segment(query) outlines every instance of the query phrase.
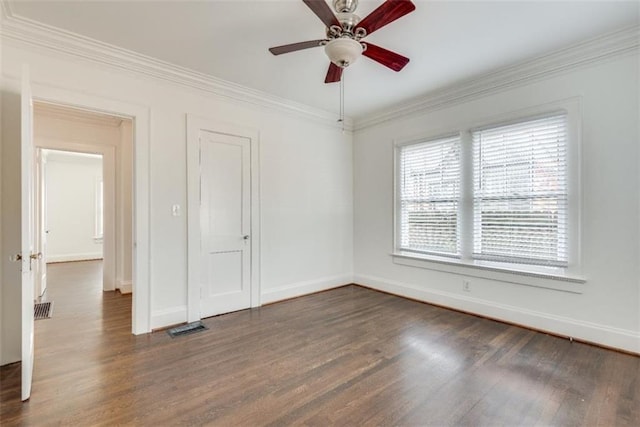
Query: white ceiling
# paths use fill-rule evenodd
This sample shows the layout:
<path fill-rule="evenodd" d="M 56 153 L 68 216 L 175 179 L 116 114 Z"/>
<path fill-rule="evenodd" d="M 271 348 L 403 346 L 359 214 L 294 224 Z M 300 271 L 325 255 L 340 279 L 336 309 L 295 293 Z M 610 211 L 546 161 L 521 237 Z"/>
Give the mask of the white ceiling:
<path fill-rule="evenodd" d="M 324 85 L 324 78 L 329 64 L 321 47 L 277 56 L 268 53 L 268 47 L 325 37 L 323 24 L 300 0 L 168 1 L 135 0 L 125 1 L 61 1 L 55 0 L 37 1 L 13 0 L 9 3 L 14 14 L 38 21 L 268 93 L 333 112 L 338 110 L 339 84 Z M 345 71 L 347 116 L 360 118 L 373 111 L 483 73 L 561 48 L 579 41 L 639 23 L 640 7 L 637 1 L 438 1 L 414 0 L 417 10 L 373 34 L 366 40 L 409 57 L 411 61 L 403 71 L 396 73 L 366 58 L 362 58 Z M 356 14 L 363 18 L 383 0 L 361 0 Z"/>

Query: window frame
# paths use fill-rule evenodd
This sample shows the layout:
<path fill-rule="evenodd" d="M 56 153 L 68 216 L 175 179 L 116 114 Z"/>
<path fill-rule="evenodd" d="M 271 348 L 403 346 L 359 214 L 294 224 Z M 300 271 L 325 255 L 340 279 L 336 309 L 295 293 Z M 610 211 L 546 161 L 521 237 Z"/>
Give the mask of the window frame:
<path fill-rule="evenodd" d="M 414 253 L 420 256 L 424 255 L 429 256 L 442 257 L 456 259 L 460 259 L 461 254 L 451 254 L 439 253 L 436 251 L 427 252 L 429 253 L 400 249 L 402 246 L 402 236 L 401 232 L 402 224 L 402 208 L 401 177 L 399 176 L 401 169 L 401 150 L 405 147 L 414 145 L 434 143 L 449 139 L 457 138 L 460 145 L 460 156 L 462 156 L 462 140 L 459 132 L 440 135 L 435 137 L 414 139 L 405 141 L 395 144 L 394 153 L 394 198 L 395 202 L 394 215 L 394 248 L 403 252 Z M 457 233 L 459 245 L 461 245 L 460 224 L 460 208 L 458 207 L 457 222 Z M 458 205 L 462 199 L 462 187 L 459 191 Z M 462 158 L 460 158 L 460 174 L 462 177 Z"/>
<path fill-rule="evenodd" d="M 569 229 L 570 225 L 569 200 L 568 200 L 570 189 L 569 181 L 570 177 L 569 162 L 569 146 L 570 142 L 568 133 L 569 121 L 568 113 L 564 110 L 556 110 L 548 113 L 525 118 L 507 123 L 493 124 L 480 128 L 470 129 L 471 139 L 471 150 L 475 153 L 476 146 L 474 146 L 473 135 L 478 132 L 502 128 L 511 125 L 516 125 L 562 116 L 565 118 L 566 129 L 565 161 L 566 173 L 566 201 L 567 217 L 566 230 L 567 250 L 569 250 L 570 243 L 569 240 L 570 236 Z M 538 262 L 521 262 L 513 261 L 519 257 L 511 256 L 488 255 L 476 253 L 474 247 L 472 258 L 476 260 L 488 261 L 496 263 L 521 265 L 525 266 L 534 265 L 540 265 L 550 267 L 566 268 L 569 262 L 568 258 L 566 263 L 561 260 L 541 260 Z M 476 158 L 473 157 L 471 167 L 474 178 L 472 192 L 472 214 L 475 225 L 476 217 L 476 201 L 479 197 L 475 192 L 476 188 L 475 175 L 478 171 L 476 169 Z M 474 226 L 472 244 L 476 243 L 475 236 L 478 231 Z M 522 258 L 524 260 L 534 261 L 534 259 Z"/>
<path fill-rule="evenodd" d="M 391 253 L 394 263 L 485 278 L 493 277 L 497 280 L 573 292 L 577 291 L 576 284 L 587 282 L 581 275 L 581 258 L 580 245 L 582 225 L 581 216 L 583 205 L 581 182 L 581 97 L 567 99 L 511 112 L 451 126 L 440 132 L 393 140 L 393 245 Z M 568 263 L 567 267 L 544 266 L 477 259 L 473 259 L 473 212 L 474 208 L 473 179 L 473 149 L 472 132 L 553 116 L 560 113 L 566 114 L 567 120 L 567 167 L 567 241 Z M 460 259 L 407 252 L 400 249 L 401 234 L 400 223 L 400 148 L 404 146 L 453 136 L 460 135 L 461 151 L 461 186 L 458 216 L 458 224 L 461 254 Z"/>

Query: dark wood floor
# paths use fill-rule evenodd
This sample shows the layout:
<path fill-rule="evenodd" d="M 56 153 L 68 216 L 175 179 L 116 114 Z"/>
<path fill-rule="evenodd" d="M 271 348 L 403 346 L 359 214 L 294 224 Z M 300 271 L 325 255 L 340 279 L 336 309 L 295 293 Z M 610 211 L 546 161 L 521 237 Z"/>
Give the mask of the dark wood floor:
<path fill-rule="evenodd" d="M 162 332 L 137 337 L 130 334 L 131 297 L 100 291 L 100 263 L 91 262 L 54 265 L 49 270 L 49 298 L 55 300 L 54 319 L 36 321 L 36 355 L 32 398 L 24 404 L 19 401 L 19 364 L 3 368 L 0 415 L 1 425 L 104 425 L 127 424 L 150 425 L 206 424 L 219 425 L 489 425 L 640 426 L 640 358 L 562 339 L 353 286 L 346 287 L 251 310 L 243 311 L 204 320 L 209 331 L 173 339 Z"/>

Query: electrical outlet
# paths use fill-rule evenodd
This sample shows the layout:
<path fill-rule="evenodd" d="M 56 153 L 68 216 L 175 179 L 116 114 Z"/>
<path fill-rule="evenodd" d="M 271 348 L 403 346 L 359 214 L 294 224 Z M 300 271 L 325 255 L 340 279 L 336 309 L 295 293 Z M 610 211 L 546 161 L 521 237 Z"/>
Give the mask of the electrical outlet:
<path fill-rule="evenodd" d="M 462 283 L 462 285 L 463 291 L 467 292 L 471 292 L 470 283 L 471 282 L 467 280 L 463 280 Z"/>

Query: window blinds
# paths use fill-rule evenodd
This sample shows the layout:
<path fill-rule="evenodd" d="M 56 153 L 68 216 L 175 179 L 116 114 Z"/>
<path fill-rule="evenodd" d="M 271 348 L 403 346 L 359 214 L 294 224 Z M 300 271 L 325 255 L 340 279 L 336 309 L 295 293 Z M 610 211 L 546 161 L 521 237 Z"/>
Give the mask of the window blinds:
<path fill-rule="evenodd" d="M 566 267 L 568 261 L 567 248 L 567 118 L 565 113 L 554 116 L 473 132 L 474 194 L 474 233 L 473 258 L 480 259 Z"/>
<path fill-rule="evenodd" d="M 399 149 L 400 211 L 400 249 L 420 253 L 453 256 L 459 256 L 458 210 L 460 191 L 460 137 L 456 136 L 427 142 L 403 146 Z"/>

